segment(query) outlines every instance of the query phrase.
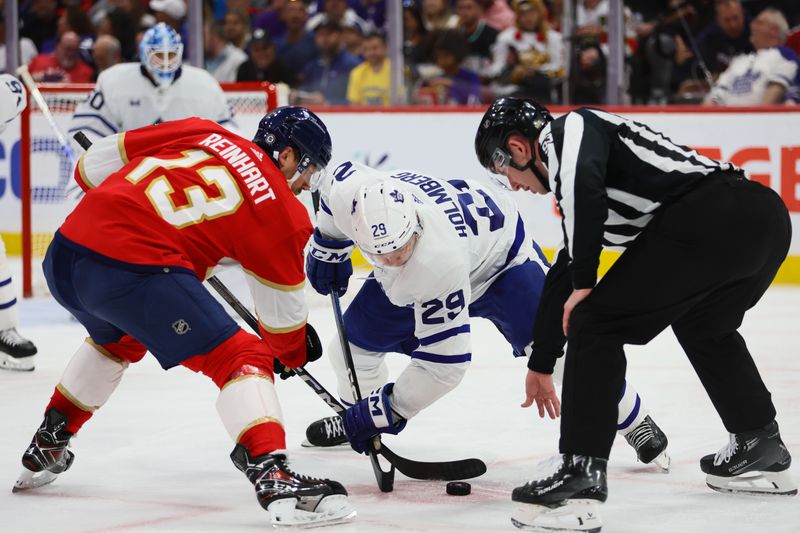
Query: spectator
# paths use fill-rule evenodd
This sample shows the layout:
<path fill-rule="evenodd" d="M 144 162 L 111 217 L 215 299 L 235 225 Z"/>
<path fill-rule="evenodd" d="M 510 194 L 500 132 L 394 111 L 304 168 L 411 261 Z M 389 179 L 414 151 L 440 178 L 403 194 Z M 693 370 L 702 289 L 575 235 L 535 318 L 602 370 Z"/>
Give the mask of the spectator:
<path fill-rule="evenodd" d="M 149 7 L 154 12 L 155 23 L 163 22 L 173 28 L 176 32 L 181 33 L 182 26 L 182 22 L 187 12 L 186 3 L 182 0 L 150 0 Z"/>
<path fill-rule="evenodd" d="M 119 9 L 114 9 L 105 13 L 104 17 L 102 18 L 97 31 L 98 37 L 101 35 L 109 35 L 113 36 L 120 42 L 122 58 L 124 62 L 134 61 L 138 61 L 137 36 L 137 31 L 132 18 L 129 14 Z"/>
<path fill-rule="evenodd" d="M 121 49 L 119 41 L 113 35 L 103 35 L 98 37 L 93 46 L 92 53 L 92 58 L 94 63 L 95 71 L 92 81 L 96 81 L 98 75 L 103 71 L 114 65 L 122 62 Z"/>
<path fill-rule="evenodd" d="M 424 25 L 427 31 L 441 30 L 446 29 L 451 29 L 456 27 L 458 22 L 458 17 L 450 11 L 449 0 L 422 0 L 422 7 L 421 12 Z"/>
<path fill-rule="evenodd" d="M 363 43 L 364 61 L 351 71 L 347 90 L 347 98 L 350 104 L 366 106 L 386 106 L 390 104 L 390 62 L 387 56 L 387 47 L 384 37 L 378 33 L 371 33 L 365 38 Z"/>
<path fill-rule="evenodd" d="M 783 103 L 796 77 L 798 66 L 796 53 L 784 46 L 789 28 L 786 19 L 780 11 L 767 7 L 751 22 L 750 29 L 751 35 L 750 39 L 755 51 L 748 54 L 742 54 L 735 57 L 728 68 L 721 75 L 706 98 L 705 103 L 709 105 L 766 105 Z"/>
<path fill-rule="evenodd" d="M 483 7 L 483 20 L 491 27 L 500 32 L 515 25 L 516 17 L 514 12 L 511 8 L 506 0 L 479 0 Z"/>
<path fill-rule="evenodd" d="M 38 53 L 35 45 L 31 39 L 27 37 L 21 37 L 18 44 L 19 50 L 19 57 L 20 65 L 27 65 Z M 6 72 L 5 36 L 5 26 L 4 13 L 0 11 L 0 72 Z"/>
<path fill-rule="evenodd" d="M 414 70 L 418 64 L 429 62 L 426 42 L 427 38 L 427 31 L 424 26 L 421 13 L 417 6 L 413 4 L 409 4 L 403 8 L 403 24 L 404 46 L 404 54 L 406 63 Z"/>
<path fill-rule="evenodd" d="M 342 26 L 342 42 L 345 49 L 353 55 L 360 58 L 363 58 L 363 54 L 362 50 L 365 38 L 363 28 L 358 22 L 353 22 Z"/>
<path fill-rule="evenodd" d="M 465 38 L 456 30 L 442 30 L 431 34 L 432 46 L 434 61 L 443 74 L 427 80 L 421 90 L 421 96 L 432 95 L 436 104 L 461 105 L 470 105 L 479 104 L 481 100 L 481 84 L 479 76 L 473 71 L 462 67 L 462 63 L 468 52 L 468 44 Z"/>
<path fill-rule="evenodd" d="M 366 30 L 372 29 L 368 23 L 358 15 L 353 9 L 348 6 L 347 0 L 324 0 L 323 6 L 323 10 L 309 19 L 307 23 L 307 30 L 312 31 L 323 21 L 334 22 L 343 27 L 356 23 Z"/>
<path fill-rule="evenodd" d="M 484 11 L 480 0 L 458 0 L 456 4 L 456 13 L 458 17 L 458 29 L 467 39 L 469 50 L 464 66 L 482 75 L 488 70 L 492 60 L 492 48 L 499 33 L 482 19 Z"/>
<path fill-rule="evenodd" d="M 494 58 L 489 74 L 497 79 L 492 87 L 498 95 L 514 95 L 532 97 L 541 102 L 554 102 L 557 98 L 554 92 L 564 75 L 563 47 L 561 34 L 550 29 L 547 20 L 547 11 L 542 0 L 519 0 L 514 3 L 517 16 L 517 27 L 507 29 L 499 34 L 494 49 Z"/>
<path fill-rule="evenodd" d="M 305 66 L 317 58 L 319 52 L 316 46 L 313 33 L 305 30 L 308 13 L 308 8 L 303 0 L 289 0 L 282 9 L 281 16 L 286 25 L 285 33 L 279 37 L 274 36 L 277 52 L 280 58 L 299 76 Z"/>
<path fill-rule="evenodd" d="M 286 24 L 283 19 L 284 7 L 291 2 L 296 2 L 302 0 L 272 0 L 269 5 L 269 8 L 253 17 L 252 22 L 252 27 L 254 31 L 259 28 L 265 30 L 273 40 L 283 36 L 286 32 Z"/>
<path fill-rule="evenodd" d="M 205 25 L 206 32 L 205 39 L 205 69 L 219 82 L 235 82 L 239 66 L 247 60 L 247 54 L 225 39 L 224 26 L 221 21 L 214 21 Z"/>
<path fill-rule="evenodd" d="M 21 37 L 26 37 L 32 40 L 37 49 L 41 53 L 48 53 L 54 50 L 59 17 L 58 12 L 58 0 L 32 0 L 28 5 L 27 9 L 22 9 L 20 15 L 20 29 L 19 33 Z"/>
<path fill-rule="evenodd" d="M 335 22 L 323 21 L 315 28 L 314 37 L 319 54 L 318 58 L 305 66 L 303 73 L 303 82 L 300 88 L 305 94 L 299 92 L 298 96 L 305 102 L 311 104 L 347 104 L 347 88 L 350 72 L 360 63 L 359 59 L 341 48 L 341 26 Z"/>
<path fill-rule="evenodd" d="M 374 31 L 379 31 L 384 28 L 386 20 L 386 0 L 358 0 L 352 7 L 361 18 L 367 22 L 367 26 Z M 404 1 L 403 4 L 409 3 L 408 1 Z"/>
<path fill-rule="evenodd" d="M 738 55 L 753 52 L 753 47 L 750 41 L 749 21 L 746 16 L 740 0 L 718 0 L 715 5 L 715 21 L 698 36 L 697 45 L 700 56 L 714 78 L 727 69 L 734 57 Z"/>
<path fill-rule="evenodd" d="M 93 38 L 96 32 L 91 20 L 86 12 L 78 6 L 72 5 L 65 8 L 58 20 L 57 29 L 57 36 L 69 31 L 73 31 L 82 39 L 88 38 Z"/>
<path fill-rule="evenodd" d="M 225 38 L 237 48 L 244 49 L 250 37 L 250 17 L 244 10 L 236 8 L 228 11 L 223 18 Z"/>
<path fill-rule="evenodd" d="M 287 67 L 281 59 L 277 57 L 275 44 L 266 31 L 259 28 L 254 31 L 248 47 L 248 59 L 238 67 L 236 81 L 267 81 L 275 83 L 285 83 L 291 86 L 296 85 L 296 73 Z"/>
<path fill-rule="evenodd" d="M 80 39 L 76 33 L 69 31 L 59 36 L 54 52 L 38 55 L 29 63 L 29 71 L 36 82 L 87 83 L 92 81 L 93 69 L 81 60 L 79 50 Z"/>

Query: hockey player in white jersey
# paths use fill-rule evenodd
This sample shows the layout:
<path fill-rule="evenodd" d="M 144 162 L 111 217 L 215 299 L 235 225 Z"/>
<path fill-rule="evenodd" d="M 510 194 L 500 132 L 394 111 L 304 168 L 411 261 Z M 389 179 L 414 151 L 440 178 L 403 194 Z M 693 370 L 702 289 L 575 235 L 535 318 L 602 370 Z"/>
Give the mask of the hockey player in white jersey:
<path fill-rule="evenodd" d="M 371 392 L 355 406 L 340 345 L 334 341 L 328 351 L 337 374 L 339 395 L 350 407 L 342 420 L 333 416 L 311 424 L 307 433 L 310 445 L 342 444 L 345 431 L 354 450 L 364 452 L 370 439 L 380 433 L 397 434 L 411 418 L 458 385 L 472 360 L 469 316 L 488 318 L 511 344 L 515 356 L 527 355 L 533 340 L 533 324 L 548 264 L 519 214 L 514 200 L 485 183 L 465 180 L 441 180 L 412 171 L 383 172 L 352 162 L 345 162 L 321 184 L 318 222 L 307 258 L 307 277 L 320 294 L 345 293 L 352 270 L 349 257 L 355 243 L 375 269 L 344 314 L 344 325 L 362 390 Z M 619 404 L 619 428 L 644 463 L 655 460 L 665 470 L 670 462 L 665 453 L 668 439 L 642 408 L 636 391 L 627 383 Z M 386 383 L 389 375 L 384 360 L 387 352 L 406 353 L 412 360 L 394 383 Z M 556 399 L 539 404 L 540 417 L 546 410 L 552 419 L 559 415 L 560 405 Z"/>
<path fill-rule="evenodd" d="M 30 371 L 34 370 L 34 356 L 37 352 L 35 345 L 29 340 L 21 336 L 16 329 L 18 323 L 16 294 L 6 256 L 5 244 L 0 238 L 0 369 Z M 16 118 L 27 105 L 27 97 L 23 84 L 13 76 L 6 74 L 0 74 L 0 131 L 4 130 L 8 124 Z"/>
<path fill-rule="evenodd" d="M 205 70 L 182 63 L 183 46 L 180 36 L 175 30 L 163 23 L 159 23 L 144 33 L 139 46 L 140 63 L 126 63 L 118 64 L 102 72 L 98 77 L 95 88 L 84 102 L 77 107 L 68 127 L 70 136 L 79 131 L 84 132 L 91 141 L 120 132 L 162 122 L 195 116 L 212 120 L 230 129 L 233 125 L 231 112 L 219 83 Z"/>

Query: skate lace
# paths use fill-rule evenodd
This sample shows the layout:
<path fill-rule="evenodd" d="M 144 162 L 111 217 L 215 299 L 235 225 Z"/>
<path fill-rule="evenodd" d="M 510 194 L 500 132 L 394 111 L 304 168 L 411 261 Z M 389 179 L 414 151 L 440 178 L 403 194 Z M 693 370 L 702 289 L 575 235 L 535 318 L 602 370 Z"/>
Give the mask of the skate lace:
<path fill-rule="evenodd" d="M 627 440 L 637 451 L 654 436 L 654 432 L 650 424 L 645 420 L 637 426 L 629 433 L 625 436 Z"/>
<path fill-rule="evenodd" d="M 534 468 L 531 478 L 533 480 L 531 483 L 535 482 L 540 483 L 550 479 L 557 475 L 561 469 L 564 461 L 562 455 L 558 454 L 539 462 Z"/>
<path fill-rule="evenodd" d="M 10 328 L 5 330 L 0 331 L 0 341 L 8 345 L 14 346 L 18 346 L 24 344 L 28 341 L 23 337 L 19 334 L 15 328 Z"/>
<path fill-rule="evenodd" d="M 738 450 L 738 440 L 734 434 L 731 433 L 729 443 L 719 451 L 715 454 L 714 465 L 718 466 L 724 462 L 728 463 L 733 456 Z"/>
<path fill-rule="evenodd" d="M 331 439 L 340 437 L 344 435 L 344 429 L 342 425 L 342 418 L 338 416 L 335 416 L 324 419 L 324 426 L 326 434 L 326 439 Z"/>

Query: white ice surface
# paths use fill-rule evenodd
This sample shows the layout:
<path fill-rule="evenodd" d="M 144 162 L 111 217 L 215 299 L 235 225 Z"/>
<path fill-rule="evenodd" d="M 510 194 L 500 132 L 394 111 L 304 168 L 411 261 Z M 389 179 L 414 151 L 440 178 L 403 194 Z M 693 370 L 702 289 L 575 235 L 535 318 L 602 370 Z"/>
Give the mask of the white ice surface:
<path fill-rule="evenodd" d="M 215 412 L 216 387 L 208 380 L 180 367 L 164 373 L 151 356 L 130 367 L 112 399 L 88 422 L 72 443 L 76 458 L 73 468 L 51 485 L 28 493 L 10 493 L 20 468 L 19 459 L 69 358 L 86 335 L 51 299 L 41 298 L 21 302 L 21 331 L 39 346 L 37 369 L 31 373 L 0 372 L 0 480 L 8 488 L 0 491 L 0 532 L 89 532 L 112 531 L 252 532 L 270 530 L 266 514 L 256 502 L 252 487 L 227 458 L 232 445 Z M 397 474 L 394 493 L 379 493 L 368 460 L 347 449 L 317 450 L 299 447 L 308 423 L 330 413 L 326 405 L 298 379 L 278 383 L 292 463 L 297 471 L 336 479 L 346 486 L 359 515 L 354 523 L 326 528 L 325 532 L 512 532 L 510 491 L 528 479 L 536 463 L 557 451 L 558 422 L 539 419 L 534 409 L 521 409 L 525 360 L 511 358 L 511 350 L 489 322 L 473 320 L 473 363 L 460 387 L 413 420 L 401 435 L 384 439 L 398 454 L 421 461 L 479 457 L 488 464 L 488 473 L 472 482 L 471 496 L 446 496 L 443 482 L 418 482 Z M 753 497 L 718 494 L 707 488 L 697 461 L 727 443 L 727 435 L 698 380 L 669 330 L 645 347 L 629 348 L 628 379 L 637 387 L 650 412 L 669 437 L 672 471 L 667 475 L 637 463 L 632 449 L 618 436 L 609 465 L 609 501 L 601 508 L 606 532 L 800 532 L 800 498 Z M 798 459 L 800 451 L 800 287 L 773 287 L 746 319 L 742 331 L 776 403 L 783 439 Z M 329 299 L 309 293 L 312 321 L 326 344 L 335 333 Z M 333 391 L 336 382 L 324 358 L 307 369 Z M 406 361 L 400 356 L 390 357 L 390 369 L 395 377 Z M 226 273 L 225 278 L 241 293 L 241 279 Z M 796 466 L 792 477 L 800 481 Z"/>

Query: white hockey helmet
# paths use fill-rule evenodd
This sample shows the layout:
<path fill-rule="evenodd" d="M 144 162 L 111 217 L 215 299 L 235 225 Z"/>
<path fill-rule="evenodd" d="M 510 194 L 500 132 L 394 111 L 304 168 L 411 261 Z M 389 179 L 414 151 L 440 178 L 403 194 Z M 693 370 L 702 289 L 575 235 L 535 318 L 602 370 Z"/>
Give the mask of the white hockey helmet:
<path fill-rule="evenodd" d="M 351 212 L 354 241 L 365 257 L 373 264 L 380 263 L 379 257 L 395 252 L 407 244 L 415 234 L 420 235 L 422 230 L 417 213 L 416 200 L 411 192 L 400 189 L 390 182 L 362 185 L 354 200 Z"/>

